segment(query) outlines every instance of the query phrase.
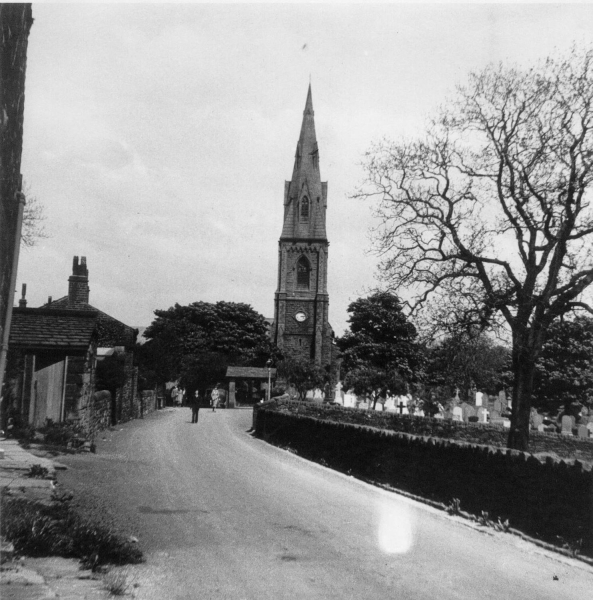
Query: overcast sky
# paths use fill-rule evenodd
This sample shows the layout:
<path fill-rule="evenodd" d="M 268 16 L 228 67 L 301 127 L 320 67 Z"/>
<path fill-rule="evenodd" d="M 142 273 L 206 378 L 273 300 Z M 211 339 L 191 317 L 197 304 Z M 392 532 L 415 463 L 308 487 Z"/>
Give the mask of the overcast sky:
<path fill-rule="evenodd" d="M 346 326 L 348 304 L 373 287 L 376 258 L 370 253 L 368 230 L 373 224 L 370 205 L 349 198 L 363 174 L 357 164 L 372 141 L 384 136 L 395 139 L 420 133 L 426 118 L 471 71 L 500 60 L 526 65 L 553 53 L 566 51 L 573 42 L 590 41 L 593 24 L 593 5 L 512 4 L 430 5 L 264 4 L 260 5 L 148 4 L 34 4 L 27 65 L 24 144 L 22 172 L 34 195 L 45 205 L 49 238 L 21 253 L 17 291 L 27 282 L 29 307 L 66 294 L 73 255 L 86 256 L 90 274 L 91 304 L 134 327 L 151 324 L 154 309 L 201 300 L 245 302 L 271 318 L 277 281 L 277 246 L 282 224 L 284 182 L 291 174 L 309 81 L 311 77 L 322 181 L 328 181 L 328 209 L 330 322 L 339 336 Z"/>

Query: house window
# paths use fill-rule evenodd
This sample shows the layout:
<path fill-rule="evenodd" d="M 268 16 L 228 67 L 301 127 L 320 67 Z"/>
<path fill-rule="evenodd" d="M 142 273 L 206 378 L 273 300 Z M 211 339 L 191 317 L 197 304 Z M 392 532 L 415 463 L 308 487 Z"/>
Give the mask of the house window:
<path fill-rule="evenodd" d="M 309 201 L 307 197 L 303 197 L 301 201 L 300 212 L 300 217 L 301 221 L 308 221 L 309 217 Z"/>
<path fill-rule="evenodd" d="M 311 268 L 309 262 L 306 257 L 302 256 L 297 263 L 297 289 L 308 290 L 310 286 L 310 274 Z"/>

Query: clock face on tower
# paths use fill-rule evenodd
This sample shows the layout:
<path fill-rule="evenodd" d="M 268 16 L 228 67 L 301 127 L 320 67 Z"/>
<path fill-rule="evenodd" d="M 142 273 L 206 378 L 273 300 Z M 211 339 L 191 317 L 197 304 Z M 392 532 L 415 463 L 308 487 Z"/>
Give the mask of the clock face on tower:
<path fill-rule="evenodd" d="M 303 322 L 306 320 L 307 316 L 304 312 L 300 311 L 295 314 L 295 319 L 299 322 Z"/>

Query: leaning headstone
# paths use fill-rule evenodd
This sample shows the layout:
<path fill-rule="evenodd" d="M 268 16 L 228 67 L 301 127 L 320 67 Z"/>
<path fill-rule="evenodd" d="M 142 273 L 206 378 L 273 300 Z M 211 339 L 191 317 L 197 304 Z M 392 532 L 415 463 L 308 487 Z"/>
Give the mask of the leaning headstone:
<path fill-rule="evenodd" d="M 573 422 L 573 418 L 570 416 L 566 415 L 562 417 L 561 424 L 561 434 L 564 435 L 572 435 Z"/>
<path fill-rule="evenodd" d="M 452 415 L 453 421 L 463 421 L 463 411 L 461 407 L 457 406 L 453 408 L 453 412 Z"/>
<path fill-rule="evenodd" d="M 580 438 L 588 438 L 589 436 L 589 431 L 585 425 L 579 425 L 577 429 L 577 436 Z"/>

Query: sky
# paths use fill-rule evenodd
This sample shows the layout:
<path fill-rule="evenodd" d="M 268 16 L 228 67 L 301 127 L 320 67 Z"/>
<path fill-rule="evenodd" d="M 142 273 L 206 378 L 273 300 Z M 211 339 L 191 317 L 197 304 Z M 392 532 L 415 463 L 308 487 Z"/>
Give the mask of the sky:
<path fill-rule="evenodd" d="M 47 238 L 21 251 L 16 291 L 26 282 L 29 307 L 66 295 L 73 256 L 87 256 L 91 304 L 131 326 L 149 326 L 156 310 L 197 301 L 242 301 L 271 318 L 277 282 L 278 241 L 282 227 L 284 180 L 290 179 L 308 86 L 311 81 L 322 181 L 328 181 L 327 233 L 330 242 L 328 280 L 330 322 L 338 336 L 347 328 L 347 306 L 376 286 L 377 255 L 373 254 L 369 231 L 375 224 L 370 203 L 350 198 L 363 177 L 360 161 L 374 140 L 420 136 L 428 118 L 470 73 L 498 60 L 527 67 L 545 56 L 567 51 L 573 43 L 589 42 L 593 25 L 593 4 L 164 4 L 34 4 L 28 52 L 22 173 L 32 195 L 45 206 Z"/>

